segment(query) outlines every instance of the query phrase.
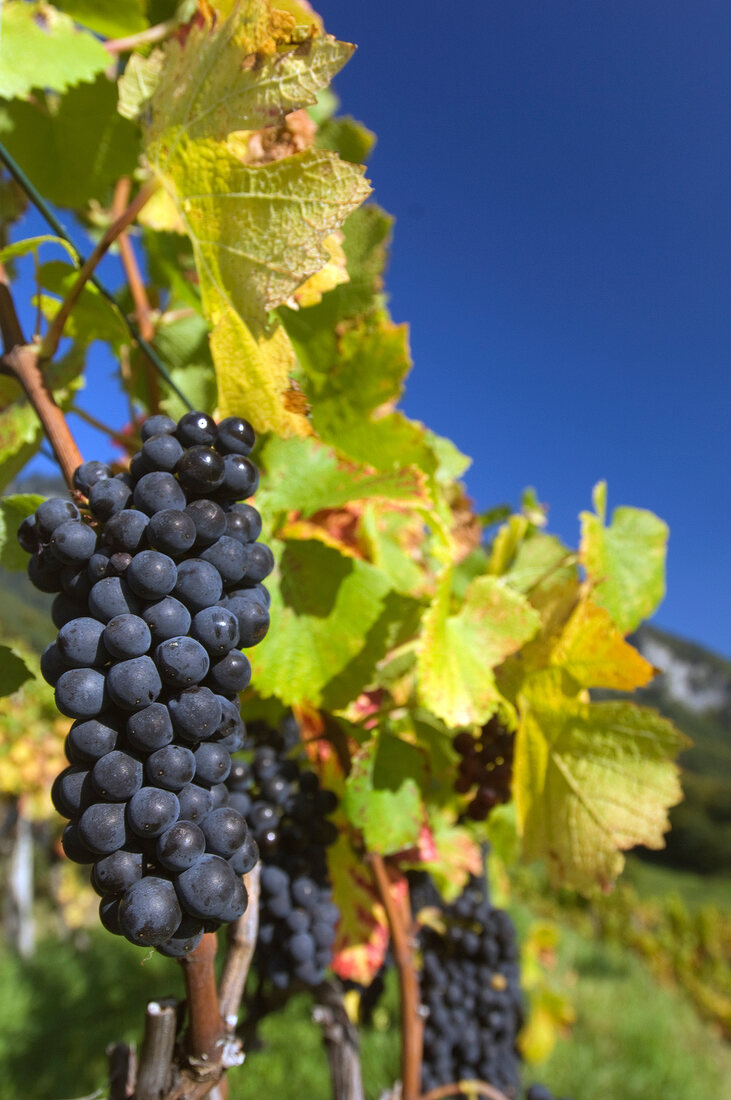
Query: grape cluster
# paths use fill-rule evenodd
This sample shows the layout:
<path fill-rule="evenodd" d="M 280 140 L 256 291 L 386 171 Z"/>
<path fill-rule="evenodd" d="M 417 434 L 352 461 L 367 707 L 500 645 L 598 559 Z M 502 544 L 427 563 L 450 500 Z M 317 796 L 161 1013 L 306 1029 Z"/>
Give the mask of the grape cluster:
<path fill-rule="evenodd" d="M 465 812 L 473 820 L 484 821 L 493 807 L 510 799 L 512 777 L 514 737 L 494 715 L 481 729 L 479 739 L 466 731 L 458 733 L 453 740 L 453 745 L 460 757 L 455 788 L 458 793 L 466 794 L 477 785 L 477 790 Z"/>
<path fill-rule="evenodd" d="M 265 726 L 250 726 L 249 732 L 256 745 L 251 761 L 235 760 L 227 782 L 230 792 L 230 803 L 244 815 L 261 853 L 262 864 L 258 938 L 254 964 L 261 978 L 269 980 L 277 990 L 285 990 L 297 982 L 314 987 L 321 982 L 330 963 L 339 911 L 332 900 L 325 849 L 337 839 L 337 828 L 327 817 L 337 808 L 336 794 L 321 787 L 317 776 L 300 757 L 288 755 L 300 741 L 296 720 L 288 715 L 277 731 Z"/>
<path fill-rule="evenodd" d="M 519 1061 L 515 1043 L 522 1021 L 522 1010 L 518 958 L 514 929 L 506 912 L 490 906 L 482 880 L 472 879 L 462 895 L 442 911 L 443 930 L 425 926 L 420 933 L 422 956 L 421 993 L 423 1005 L 428 1011 L 424 1030 L 423 1091 L 464 1079 L 482 1079 L 512 1097 L 516 1095 L 519 1081 Z"/>
<path fill-rule="evenodd" d="M 56 809 L 69 820 L 61 841 L 69 859 L 92 866 L 91 883 L 101 896 L 100 919 L 108 930 L 175 957 L 189 953 L 205 932 L 244 913 L 248 901 L 242 878 L 259 856 L 243 815 L 231 805 L 225 781 L 231 768 L 231 755 L 244 744 L 245 728 L 239 712 L 238 693 L 250 683 L 250 664 L 242 649 L 258 643 L 268 631 L 270 598 L 262 582 L 274 566 L 270 549 L 256 541 L 261 530 L 260 515 L 251 505 L 237 502 L 255 492 L 259 474 L 248 456 L 255 436 L 249 423 L 233 416 L 217 424 L 203 412 L 190 412 L 176 423 L 167 416 L 153 416 L 142 425 L 142 448 L 131 460 L 129 472 L 115 475 L 103 462 L 84 462 L 73 474 L 78 506 L 68 499 L 48 499 L 20 525 L 18 540 L 29 554 L 28 576 L 41 591 L 55 593 L 51 614 L 59 634 L 41 656 L 41 673 L 54 688 L 58 710 L 75 720 L 65 742 L 69 766 L 58 776 L 51 794 Z"/>

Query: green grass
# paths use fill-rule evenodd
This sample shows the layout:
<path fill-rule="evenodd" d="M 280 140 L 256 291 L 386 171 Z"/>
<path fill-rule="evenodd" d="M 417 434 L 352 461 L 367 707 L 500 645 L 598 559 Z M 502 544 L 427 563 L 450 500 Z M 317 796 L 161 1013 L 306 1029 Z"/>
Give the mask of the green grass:
<path fill-rule="evenodd" d="M 100 928 L 75 943 L 44 940 L 33 960 L 23 961 L 0 949 L 0 1094 L 4 1100 L 69 1100 L 105 1088 L 105 1047 L 109 1042 L 139 1038 L 146 999 L 182 992 L 178 969 L 169 961 L 108 936 Z M 560 1041 L 548 1063 L 526 1072 L 526 1080 L 542 1080 L 560 1095 L 579 1100 L 692 1100 L 702 1097 L 716 1100 L 724 1094 L 723 1080 L 731 1080 L 731 1052 L 699 1019 L 683 996 L 658 986 L 639 961 L 620 948 L 588 941 L 563 928 L 554 978 L 558 988 L 569 992 L 577 1010 L 577 1021 L 570 1038 Z M 303 996 L 292 1000 L 284 1012 L 264 1022 L 261 1049 L 250 1053 L 244 1066 L 230 1073 L 231 1100 L 330 1100 L 327 1065 L 317 1028 L 311 1022 L 311 1001 Z M 398 1075 L 399 1043 L 396 989 L 391 975 L 385 997 L 377 1010 L 378 1028 L 364 1029 L 362 1057 L 368 1100 L 374 1100 Z M 520 905 L 514 915 L 521 928 L 531 921 L 530 910 Z"/>
<path fill-rule="evenodd" d="M 636 889 L 640 898 L 661 898 L 673 893 L 679 894 L 690 910 L 694 911 L 705 905 L 714 905 L 722 911 L 731 912 L 731 876 L 725 875 L 712 876 L 695 874 L 691 872 L 671 868 L 635 858 L 629 858 L 620 882 L 631 884 Z"/>

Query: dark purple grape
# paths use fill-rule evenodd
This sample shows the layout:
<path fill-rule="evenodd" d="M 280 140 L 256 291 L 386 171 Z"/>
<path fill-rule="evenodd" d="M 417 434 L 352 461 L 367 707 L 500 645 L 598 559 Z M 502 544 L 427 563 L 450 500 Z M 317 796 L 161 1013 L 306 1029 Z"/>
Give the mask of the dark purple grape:
<path fill-rule="evenodd" d="M 21 523 L 18 529 L 17 536 L 17 540 L 20 546 L 26 553 L 31 554 L 35 552 L 39 546 L 40 534 L 37 528 L 36 518 L 33 514 L 25 518 Z"/>
<path fill-rule="evenodd" d="M 184 511 L 168 509 L 156 512 L 151 518 L 147 530 L 148 543 L 155 549 L 176 558 L 188 552 L 193 547 L 196 537 L 196 531 L 195 524 L 191 516 Z"/>
<path fill-rule="evenodd" d="M 195 777 L 197 782 L 212 786 L 218 784 L 223 783 L 228 776 L 231 765 L 231 758 L 230 753 L 215 742 L 205 741 L 198 744 L 193 751 L 196 761 L 196 770 Z"/>
<path fill-rule="evenodd" d="M 112 477 L 112 470 L 108 465 L 96 460 L 91 460 L 83 463 L 74 470 L 73 477 L 73 481 L 74 487 L 85 495 L 88 495 L 90 488 L 100 480 Z"/>
<path fill-rule="evenodd" d="M 122 718 L 113 713 L 106 713 L 97 718 L 74 721 L 68 736 L 69 743 L 75 755 L 91 763 L 97 760 L 118 747 Z"/>
<path fill-rule="evenodd" d="M 148 753 L 168 745 L 173 739 L 173 728 L 168 707 L 161 703 L 154 702 L 130 716 L 127 720 L 126 728 L 129 742 L 132 747 L 143 753 Z"/>
<path fill-rule="evenodd" d="M 132 796 L 127 805 L 127 818 L 130 828 L 140 837 L 157 837 L 178 820 L 180 806 L 177 796 L 171 791 L 149 786 L 144 786 Z"/>
<path fill-rule="evenodd" d="M 177 583 L 174 590 L 176 597 L 192 611 L 196 612 L 218 602 L 222 592 L 222 578 L 214 566 L 200 558 L 193 558 L 182 561 L 178 567 Z"/>
<path fill-rule="evenodd" d="M 184 635 L 188 632 L 191 622 L 191 615 L 187 608 L 176 597 L 168 596 L 163 599 L 147 606 L 142 612 L 142 617 L 149 627 L 153 642 L 157 644 L 170 638 Z"/>
<path fill-rule="evenodd" d="M 146 876 L 128 888 L 122 896 L 119 907 L 119 925 L 123 935 L 133 943 L 148 946 L 153 946 L 163 943 L 172 936 L 182 920 L 182 914 L 174 886 L 168 880 L 152 876 Z"/>
<path fill-rule="evenodd" d="M 237 645 L 239 633 L 235 614 L 229 609 L 215 605 L 204 608 L 193 617 L 190 631 L 192 636 L 205 647 L 209 654 L 219 657 L 224 655 Z"/>
<path fill-rule="evenodd" d="M 249 422 L 239 417 L 227 417 L 219 423 L 216 434 L 216 446 L 223 453 L 233 453 L 243 455 L 248 455 L 254 446 L 256 439 L 254 430 Z"/>
<path fill-rule="evenodd" d="M 127 711 L 141 710 L 156 700 L 162 689 L 160 677 L 154 662 L 147 655 L 116 663 L 111 666 L 107 675 L 107 686 L 110 697 L 115 704 Z"/>
<path fill-rule="evenodd" d="M 91 783 L 89 770 L 83 767 L 72 766 L 63 770 L 54 781 L 51 791 L 51 801 L 58 813 L 67 818 L 77 817 L 84 809 L 94 801 L 94 794 Z"/>
<path fill-rule="evenodd" d="M 253 542 L 261 535 L 262 524 L 259 512 L 252 506 L 243 502 L 232 504 L 226 516 L 226 529 L 225 533 L 243 543 Z"/>
<path fill-rule="evenodd" d="M 106 649 L 113 657 L 124 660 L 142 656 L 147 653 L 150 648 L 152 641 L 150 629 L 142 617 L 126 613 L 113 617 L 107 624 L 103 631 L 103 642 Z"/>
<path fill-rule="evenodd" d="M 154 436 L 164 434 L 173 434 L 176 430 L 176 423 L 169 417 L 163 414 L 157 414 L 148 418 L 143 424 L 141 428 L 141 437 L 144 443 L 148 439 Z"/>
<path fill-rule="evenodd" d="M 71 861 L 81 864 L 88 864 L 93 863 L 99 858 L 97 853 L 93 852 L 80 838 L 78 828 L 78 822 L 72 820 L 64 829 L 61 840 L 62 847 L 65 854 Z"/>
<path fill-rule="evenodd" d="M 69 667 L 64 660 L 60 650 L 56 642 L 52 642 L 46 647 L 41 655 L 40 662 L 40 669 L 43 677 L 49 685 L 55 686 L 60 677 Z"/>
<path fill-rule="evenodd" d="M 185 915 L 173 937 L 156 946 L 157 951 L 166 957 L 181 958 L 190 954 L 198 945 L 204 932 L 203 924 L 200 920 Z"/>
<path fill-rule="evenodd" d="M 181 483 L 188 492 L 194 495 L 203 495 L 214 491 L 223 483 L 225 470 L 224 461 L 218 452 L 209 447 L 202 445 L 197 445 L 189 448 L 181 457 L 176 468 L 176 473 Z"/>
<path fill-rule="evenodd" d="M 108 478 L 96 482 L 91 488 L 88 495 L 90 509 L 95 517 L 100 520 L 108 520 L 111 516 L 120 512 L 125 508 L 131 495 L 131 489 L 122 481 L 116 478 Z"/>
<path fill-rule="evenodd" d="M 196 762 L 192 751 L 185 747 L 172 743 L 153 752 L 147 759 L 145 763 L 145 776 L 149 784 L 175 791 L 179 790 L 192 781 L 196 771 Z"/>
<path fill-rule="evenodd" d="M 221 697 L 215 694 L 208 687 L 196 686 L 187 689 L 169 699 L 168 704 L 172 721 L 178 736 L 187 742 L 207 741 L 218 729 L 222 720 L 222 704 Z"/>
<path fill-rule="evenodd" d="M 154 436 L 150 436 L 144 441 L 141 453 L 145 469 L 150 472 L 157 471 L 172 472 L 185 453 L 183 448 L 177 439 L 171 434 L 164 433 Z"/>
<path fill-rule="evenodd" d="M 191 915 L 203 919 L 222 919 L 219 915 L 231 901 L 236 889 L 237 877 L 227 861 L 218 856 L 205 854 L 194 865 L 177 876 L 174 885 L 183 908 Z"/>
<path fill-rule="evenodd" d="M 236 694 L 244 690 L 248 685 L 251 679 L 251 665 L 246 656 L 238 650 L 231 650 L 226 656 L 215 662 L 210 668 L 209 681 L 214 690 L 225 694 Z"/>
<path fill-rule="evenodd" d="M 184 636 L 163 641 L 155 650 L 155 661 L 164 683 L 177 688 L 195 686 L 203 680 L 209 669 L 209 659 L 204 647 L 192 637 Z"/>
<path fill-rule="evenodd" d="M 136 594 L 147 600 L 158 600 L 168 595 L 174 587 L 177 579 L 177 571 L 174 561 L 167 555 L 154 550 L 143 550 L 134 556 L 126 572 L 126 579 L 129 585 Z"/>
<path fill-rule="evenodd" d="M 158 511 L 169 509 L 183 510 L 186 504 L 185 493 L 172 474 L 161 471 L 155 471 L 142 476 L 135 486 L 133 496 L 135 507 L 149 516 Z"/>
<path fill-rule="evenodd" d="M 274 566 L 274 558 L 271 550 L 266 544 L 256 542 L 248 544 L 244 547 L 245 557 L 245 577 L 248 582 L 260 583 L 271 573 Z"/>
<path fill-rule="evenodd" d="M 112 517 L 105 523 L 101 539 L 101 544 L 112 552 L 124 552 L 132 554 L 145 545 L 146 539 L 146 531 L 149 521 L 148 515 L 144 512 L 137 509 L 126 508 Z"/>
<path fill-rule="evenodd" d="M 220 505 L 210 500 L 202 499 L 194 501 L 187 505 L 185 512 L 193 520 L 196 531 L 196 547 L 203 547 L 211 545 L 226 532 L 226 516 Z"/>
<path fill-rule="evenodd" d="M 72 718 L 92 718 L 98 716 L 105 709 L 107 702 L 105 675 L 98 670 L 86 668 L 69 669 L 59 677 L 55 689 L 56 707 L 64 714 Z"/>
<path fill-rule="evenodd" d="M 143 769 L 140 761 L 126 752 L 119 750 L 112 750 L 94 764 L 91 774 L 92 784 L 100 797 L 110 802 L 121 802 L 127 800 L 142 786 L 143 776 Z"/>
<path fill-rule="evenodd" d="M 69 622 L 60 629 L 57 638 L 57 644 L 61 657 L 69 668 L 85 668 L 104 665 L 109 657 L 103 641 L 104 625 L 96 619 L 88 617 L 80 617 Z"/>
<path fill-rule="evenodd" d="M 209 416 L 203 412 L 196 410 L 185 414 L 178 422 L 176 430 L 177 437 L 186 449 L 198 445 L 212 445 L 216 438 L 217 431 L 215 421 Z"/>
<path fill-rule="evenodd" d="M 103 623 L 107 623 L 116 616 L 124 614 L 137 614 L 141 606 L 141 601 L 132 591 L 122 578 L 114 576 L 107 576 L 93 585 L 90 592 L 88 602 L 91 615 Z"/>
<path fill-rule="evenodd" d="M 155 850 L 158 861 L 166 870 L 176 873 L 181 872 L 193 866 L 201 857 L 205 853 L 206 845 L 205 837 L 200 827 L 189 820 L 179 820 L 158 837 Z"/>
<path fill-rule="evenodd" d="M 29 552 L 33 552 L 39 540 L 46 542 L 50 540 L 56 528 L 66 521 L 80 521 L 81 515 L 78 508 L 71 501 L 61 498 L 51 498 L 39 504 L 34 517 L 27 517 L 34 520 L 35 537 L 35 546 L 31 546 Z"/>
<path fill-rule="evenodd" d="M 92 885 L 97 892 L 102 895 L 116 895 L 127 889 L 142 877 L 144 868 L 144 858 L 141 850 L 130 846 L 125 846 L 97 861 L 92 872 Z"/>
<path fill-rule="evenodd" d="M 189 783 L 178 792 L 180 810 L 179 819 L 199 824 L 213 808 L 213 797 L 210 790 L 194 783 Z"/>
<path fill-rule="evenodd" d="M 205 836 L 207 850 L 225 858 L 231 857 L 244 842 L 248 834 L 248 829 L 245 819 L 234 809 L 229 806 L 225 806 L 214 810 L 207 816 L 201 827 Z"/>
<path fill-rule="evenodd" d="M 55 555 L 62 564 L 85 565 L 96 549 L 96 534 L 91 528 L 82 523 L 77 519 L 69 519 L 59 524 L 55 529 L 49 545 Z"/>
<path fill-rule="evenodd" d="M 128 838 L 125 814 L 126 807 L 124 803 L 98 802 L 86 807 L 79 820 L 79 836 L 89 849 L 101 855 L 108 855 L 124 846 Z"/>
<path fill-rule="evenodd" d="M 255 865 L 259 859 L 259 854 L 258 847 L 252 833 L 249 833 L 244 841 L 229 859 L 229 863 L 236 874 L 241 875 L 247 874 Z"/>
<path fill-rule="evenodd" d="M 259 643 L 267 634 L 270 622 L 269 610 L 253 590 L 251 599 L 240 596 L 226 599 L 225 604 L 227 610 L 235 616 L 238 627 L 238 635 L 239 645 L 243 648 L 251 647 Z"/>

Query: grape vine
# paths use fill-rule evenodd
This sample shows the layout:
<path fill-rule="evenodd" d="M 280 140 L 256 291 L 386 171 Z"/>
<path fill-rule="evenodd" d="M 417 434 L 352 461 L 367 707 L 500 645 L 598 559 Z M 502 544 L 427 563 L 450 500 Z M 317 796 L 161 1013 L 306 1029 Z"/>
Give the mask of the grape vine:
<path fill-rule="evenodd" d="M 337 983 L 366 988 L 392 956 L 401 988 L 402 1100 L 453 1095 L 469 1077 L 478 1095 L 517 1095 L 515 1036 L 521 1020 L 512 934 L 477 889 L 485 844 L 500 830 L 528 860 L 545 860 L 552 883 L 588 893 L 617 879 L 628 847 L 662 845 L 669 807 L 681 797 L 674 757 L 683 738 L 655 712 L 623 701 L 592 702 L 591 688 L 632 691 L 655 672 L 625 638 L 662 598 L 667 528 L 646 510 L 620 507 L 608 517 L 605 485 L 597 485 L 574 550 L 546 531 L 547 513 L 531 494 L 496 526 L 477 514 L 461 482 L 470 459 L 397 408 L 410 363 L 407 333 L 389 315 L 382 287 L 392 220 L 371 202 L 363 165 L 374 139 L 360 123 L 338 116 L 327 85 L 352 54 L 301 0 L 187 5 L 154 26 L 123 2 L 111 27 L 88 7 L 6 1 L 1 13 L 0 106 L 8 213 L 0 215 L 0 478 L 5 491 L 47 438 L 69 490 L 64 498 L 8 491 L 0 503 L 0 560 L 49 596 L 56 635 L 36 661 L 61 713 L 72 720 L 64 745 L 68 762 L 46 802 L 67 819 L 62 845 L 69 859 L 90 867 L 105 928 L 179 960 L 185 974 L 188 1018 L 185 1050 L 177 1043 L 176 1013 L 148 1011 L 138 1083 L 155 1079 L 165 1100 L 205 1096 L 240 1058 L 239 1007 L 251 961 L 262 991 L 316 990 L 337 1100 L 363 1096 L 355 1037 Z M 92 342 L 108 345 L 127 401 L 124 424 L 76 405 Z M 85 462 L 68 426 L 71 410 L 102 428 L 119 453 Z M 420 925 L 407 875 L 428 871 L 446 905 L 439 925 Z M 7 696 L 34 673 L 34 662 L 4 645 Z M 98 227 L 98 244 L 78 250 L 56 213 L 71 211 L 80 227 Z M 32 73 L 7 58 L 33 53 L 41 22 L 52 47 Z M 110 291 L 97 266 L 114 245 L 125 278 Z M 17 279 L 33 263 L 36 313 L 19 299 Z M 216 927 L 230 925 L 221 984 L 215 985 Z M 28 203 L 48 220 L 52 235 L 24 236 Z M 85 155 L 70 159 L 65 127 L 84 134 Z M 474 961 L 502 979 L 488 987 L 474 974 Z"/>

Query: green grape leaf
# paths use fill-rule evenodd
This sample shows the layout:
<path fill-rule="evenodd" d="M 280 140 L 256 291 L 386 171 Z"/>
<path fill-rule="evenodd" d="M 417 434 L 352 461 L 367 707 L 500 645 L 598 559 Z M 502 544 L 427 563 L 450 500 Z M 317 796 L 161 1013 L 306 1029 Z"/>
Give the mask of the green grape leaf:
<path fill-rule="evenodd" d="M 371 565 L 351 557 L 347 557 L 317 541 L 276 540 L 273 547 L 280 562 L 267 584 L 271 592 L 271 618 L 277 625 L 251 653 L 255 684 L 261 696 L 274 695 L 288 705 L 305 702 L 318 705 L 329 682 L 338 677 L 353 699 L 365 685 L 373 671 L 359 661 L 366 637 L 380 617 L 389 588 L 388 579 Z M 379 651 L 372 664 L 382 655 Z"/>
<path fill-rule="evenodd" d="M 17 531 L 21 521 L 34 512 L 45 497 L 35 494 L 19 494 L 0 498 L 0 566 L 5 569 L 15 571 L 25 571 L 28 561 L 28 555 L 17 543 Z"/>
<path fill-rule="evenodd" d="M 519 544 L 511 563 L 504 575 L 507 581 L 520 592 L 527 593 L 543 580 L 565 578 L 573 568 L 569 563 L 570 552 L 560 539 L 552 535 L 539 533 L 533 536 L 523 539 Z"/>
<path fill-rule="evenodd" d="M 359 526 L 359 536 L 372 563 L 386 575 L 396 592 L 414 595 L 421 594 L 427 583 L 425 571 L 414 559 L 414 544 L 419 542 L 423 533 L 423 522 L 421 517 L 410 511 L 380 508 L 370 503 L 363 509 Z"/>
<path fill-rule="evenodd" d="M 369 742 L 355 754 L 346 784 L 342 805 L 342 810 L 352 825 L 362 832 L 366 848 L 370 851 L 388 854 L 414 846 L 418 841 L 423 816 L 420 792 L 414 779 L 403 774 L 392 776 L 379 769 L 381 786 L 376 785 L 376 772 L 379 743 Z M 394 759 L 392 746 L 390 756 Z M 420 757 L 418 750 L 412 750 Z"/>
<path fill-rule="evenodd" d="M 265 484 L 257 498 L 261 511 L 271 517 L 279 513 L 297 512 L 305 519 L 322 510 L 338 508 L 351 502 L 375 498 L 427 506 L 428 500 L 424 477 L 418 469 L 411 467 L 392 473 L 376 473 L 339 463 L 332 449 L 312 439 L 281 439 L 272 436 L 261 452 L 260 464 L 266 472 Z"/>
<path fill-rule="evenodd" d="M 303 387 L 312 405 L 312 424 L 318 436 L 352 459 L 385 471 L 415 464 L 429 474 L 437 469 L 435 455 L 422 425 L 407 419 L 401 412 L 389 410 L 401 393 L 404 379 L 411 367 L 406 326 L 395 324 L 382 315 L 377 321 L 358 321 L 339 334 L 335 333 L 336 347 L 328 353 L 329 338 L 326 334 L 321 346 L 316 340 L 306 348 L 295 338 L 294 343 L 305 378 Z"/>
<path fill-rule="evenodd" d="M 113 344 L 127 335 L 127 330 L 119 314 L 110 303 L 92 283 L 86 282 L 64 327 L 64 335 L 73 338 L 77 338 L 88 344 L 96 340 L 107 341 Z M 45 294 L 41 294 L 41 306 L 44 316 L 49 320 L 53 319 L 78 277 L 78 269 L 61 261 L 50 261 L 41 265 L 39 272 L 41 286 L 59 297 L 51 297 Z"/>
<path fill-rule="evenodd" d="M 671 761 L 688 742 L 676 728 L 653 710 L 625 702 L 586 703 L 576 693 L 566 694 L 564 673 L 559 668 L 532 675 L 519 698 L 520 722 L 515 740 L 514 791 L 525 860 L 546 859 L 550 878 L 555 886 L 566 885 L 588 894 L 596 885 L 607 890 L 622 870 L 625 850 L 640 845 L 656 849 L 664 846 L 663 835 L 669 826 L 666 810 L 682 798 L 677 769 Z"/>
<path fill-rule="evenodd" d="M 6 696 L 11 695 L 21 687 L 27 680 L 31 679 L 33 675 L 24 662 L 12 649 L 4 645 L 0 645 L 0 696 Z"/>
<path fill-rule="evenodd" d="M 81 83 L 61 97 L 38 97 L 38 104 L 16 101 L 0 103 L 0 138 L 43 196 L 56 205 L 82 211 L 93 198 L 106 204 L 116 180 L 136 170 L 140 145 L 138 128 L 118 115 L 116 85 L 101 74 L 93 83 Z"/>
<path fill-rule="evenodd" d="M 435 599 L 425 614 L 418 658 L 418 694 L 423 705 L 450 726 L 483 724 L 497 708 L 500 697 L 493 670 L 534 635 L 540 626 L 539 615 L 523 597 L 494 577 L 484 576 L 476 578 L 467 589 L 464 602 L 458 613 L 450 615 L 451 569 L 446 569 L 440 578 Z"/>
<path fill-rule="evenodd" d="M 63 247 L 72 259 L 75 260 L 75 254 L 73 249 L 64 239 L 51 235 L 43 235 L 15 242 L 0 250 L 0 263 L 6 263 L 10 260 L 27 255 L 32 252 L 37 252 L 41 245 L 52 243 Z"/>
<path fill-rule="evenodd" d="M 329 119 L 318 127 L 315 142 L 317 147 L 330 150 L 337 153 L 342 159 L 358 164 L 364 163 L 368 158 L 376 142 L 376 135 L 359 122 L 349 117 L 340 117 L 336 119 Z"/>
<path fill-rule="evenodd" d="M 99 41 L 92 35 L 76 28 L 72 19 L 47 3 L 28 3 L 23 0 L 5 0 L 0 10 L 0 37 L 2 44 L 0 55 L 0 96 L 10 99 L 17 97 L 26 98 L 32 90 L 41 88 L 61 92 L 80 82 L 91 80 L 110 65 L 110 56 Z"/>
<path fill-rule="evenodd" d="M 361 854 L 353 849 L 347 828 L 341 828 L 337 841 L 327 849 L 328 869 L 333 891 L 333 899 L 340 912 L 333 952 L 332 968 L 341 979 L 355 981 L 368 986 L 383 965 L 390 938 L 386 914 L 378 896 L 370 867 Z M 395 903 L 402 903 L 407 895 L 406 879 L 401 877 L 390 885 Z"/>
<path fill-rule="evenodd" d="M 111 38 L 119 38 L 138 33 L 149 26 L 145 13 L 145 0 L 55 0 L 55 6 L 70 16 L 76 22 L 104 37 Z"/>
<path fill-rule="evenodd" d="M 623 634 L 631 632 L 656 609 L 665 594 L 665 558 L 669 531 L 667 525 L 651 512 L 631 507 L 619 507 L 613 511 L 611 524 L 605 528 L 602 516 L 587 512 L 581 513 L 582 528 L 580 554 L 588 578 L 594 585 L 594 601 L 608 611 Z"/>

